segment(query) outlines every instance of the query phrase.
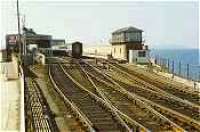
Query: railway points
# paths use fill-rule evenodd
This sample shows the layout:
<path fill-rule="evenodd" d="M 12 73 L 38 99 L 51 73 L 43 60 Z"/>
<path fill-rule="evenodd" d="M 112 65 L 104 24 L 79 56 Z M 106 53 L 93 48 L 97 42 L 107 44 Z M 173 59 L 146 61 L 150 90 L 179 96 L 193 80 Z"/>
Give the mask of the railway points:
<path fill-rule="evenodd" d="M 119 130 L 123 131 L 126 129 L 119 123 L 117 123 L 117 120 L 113 117 L 112 113 L 107 110 L 107 108 L 104 108 L 103 104 L 99 103 L 99 101 L 94 99 L 95 98 L 90 96 L 86 91 L 82 90 L 76 86 L 73 82 L 70 82 L 70 79 L 66 77 L 61 68 L 58 67 L 60 66 L 53 66 L 55 70 L 51 71 L 52 77 L 56 80 L 54 80 L 56 84 L 64 95 L 65 97 L 69 99 L 77 111 L 79 111 L 79 114 L 83 120 L 87 120 L 83 122 L 87 122 L 87 126 L 89 127 L 89 130 L 96 131 L 106 131 Z M 60 78 L 65 78 L 67 79 L 62 79 Z"/>
<path fill-rule="evenodd" d="M 122 72 L 131 77 L 137 82 L 141 84 L 146 85 L 153 86 L 159 88 L 163 90 L 180 98 L 185 99 L 193 103 L 200 104 L 199 99 L 200 101 L 199 92 L 197 91 L 193 91 L 192 88 L 188 89 L 187 87 L 181 87 L 177 84 L 173 83 L 171 84 L 168 82 L 166 82 L 166 79 L 158 79 L 160 78 L 155 79 L 155 77 L 151 74 L 147 74 L 145 77 L 142 73 L 138 73 L 131 70 L 122 66 L 115 64 L 117 63 L 112 63 L 112 67 L 113 65 L 116 69 L 117 67 L 119 72 L 120 70 L 121 74 Z"/>
<path fill-rule="evenodd" d="M 174 121 L 178 120 L 180 121 L 176 121 L 180 123 L 179 124 L 189 130 L 194 130 L 192 129 L 196 130 L 195 129 L 199 130 L 199 128 L 198 121 L 194 120 L 190 118 L 188 119 L 187 117 L 183 116 L 179 116 L 180 114 L 176 112 L 172 112 L 172 111 L 163 107 L 159 107 L 161 106 L 155 103 L 153 103 L 155 105 L 153 105 L 152 104 L 152 101 L 151 101 L 144 99 L 144 101 L 151 102 L 148 104 L 151 104 L 152 106 L 154 106 L 156 105 L 158 107 L 154 107 L 154 108 L 158 109 L 161 113 L 168 117 L 172 120 Z M 198 111 L 196 111 L 196 115 L 198 118 Z M 191 127 L 190 129 L 190 125 L 192 125 L 192 123 L 194 127 Z M 190 112 L 190 113 L 194 114 L 191 112 Z M 150 96 L 149 93 L 148 95 Z M 177 114 L 174 114 L 175 113 Z"/>
<path fill-rule="evenodd" d="M 147 45 L 143 41 L 142 30 L 131 26 L 119 29 L 112 33 L 111 45 L 106 47 L 96 47 L 88 54 L 85 49 L 89 51 L 82 42 L 77 41 L 65 44 L 65 40 L 61 39 L 54 40 L 51 35 L 38 34 L 24 25 L 23 30 L 23 34 L 6 34 L 6 50 L 2 50 L 2 58 L 0 73 L 0 78 L 7 87 L 3 87 L 3 92 L 11 95 L 1 102 L 3 107 L 3 124 L 0 129 L 7 130 L 12 127 L 17 130 L 32 132 L 66 132 L 70 131 L 85 132 L 179 132 L 196 132 L 200 131 L 200 92 L 197 90 L 199 85 L 195 85 L 199 81 L 195 73 L 194 88 L 176 81 L 154 73 L 155 67 L 159 67 L 156 62 L 150 61 L 150 51 Z M 190 77 L 189 63 L 186 70 L 188 80 Z M 12 86 L 16 88 L 8 92 Z M 168 60 L 168 72 L 170 71 L 169 62 Z M 7 100 L 9 104 L 2 104 L 6 102 Z M 14 101 L 9 101 L 12 97 Z M 163 70 L 167 68 L 162 66 Z M 179 67 L 180 72 L 181 74 L 181 67 Z M 146 67 L 141 70 L 141 67 Z M 12 66 L 11 70 L 8 69 Z M 132 67 L 131 69 L 129 63 Z"/>
<path fill-rule="evenodd" d="M 184 125 L 188 125 L 186 127 L 187 127 L 192 124 L 192 123 L 191 124 L 189 123 L 188 124 L 186 123 L 188 121 L 189 122 L 190 121 L 190 117 L 189 120 L 185 120 L 185 118 L 184 118 L 184 121 L 183 120 L 182 121 L 180 120 L 179 121 L 181 121 L 181 122 L 178 123 L 181 123 L 182 122 L 183 123 L 183 122 L 187 124 L 181 125 L 184 126 Z M 180 117 L 179 116 L 176 117 L 176 115 L 174 115 L 174 118 L 169 117 L 169 114 L 165 114 L 166 117 L 168 115 L 169 118 L 170 118 L 171 120 L 175 120 Z M 87 66 L 83 65 L 84 68 L 86 68 L 91 71 L 92 68 L 89 68 Z M 98 73 L 94 73 L 92 75 L 97 77 L 98 76 Z M 198 125 L 198 122 L 197 121 L 193 121 L 195 122 L 193 125 L 195 125 L 195 123 L 196 123 L 196 125 Z M 101 79 L 105 79 L 105 77 L 100 77 Z M 193 130 L 193 128 L 188 128 L 188 130 L 190 129 L 190 130 Z M 194 131 L 197 128 L 198 129 L 199 129 L 198 126 L 196 128 L 194 128 Z M 155 95 L 158 94 L 157 92 L 152 92 L 155 93 Z M 197 113 L 198 114 L 198 111 L 196 111 L 197 112 L 196 115 L 198 117 Z M 189 108 L 189 109 L 194 110 L 192 108 Z M 167 113 L 167 111 L 164 112 L 162 113 Z M 77 61 L 77 62 L 81 62 L 81 61 Z M 149 99 L 149 100 L 153 100 L 153 99 Z M 176 114 L 180 114 L 175 112 Z M 161 97 L 160 99 L 162 99 Z M 199 119 L 197 118 L 197 120 Z M 73 61 L 76 62 L 76 61 Z M 113 84 L 110 84 L 113 85 Z M 159 95 L 156 95 L 159 96 Z M 159 104 L 158 102 L 157 103 Z M 184 107 L 187 108 L 187 107 Z M 75 63 L 74 64 L 75 65 Z M 107 80 L 107 81 L 109 81 Z M 188 119 L 187 117 L 186 117 Z M 72 68 L 72 67 L 71 67 Z M 102 68 L 102 67 L 101 67 Z M 79 80 L 80 81 L 80 80 Z M 158 98 L 157 98 L 158 99 Z M 162 102 L 162 101 L 161 101 Z M 162 103 L 161 104 L 162 104 Z M 164 104 L 164 103 L 163 103 Z M 169 103 L 170 104 L 170 103 Z M 173 104 L 172 104 L 173 105 Z M 184 104 L 183 105 L 184 105 Z M 154 107 L 155 108 L 155 107 Z M 162 107 L 161 107 L 162 108 Z M 157 108 L 158 109 L 158 108 Z M 173 109 L 173 108 L 172 108 Z M 166 110 L 166 109 L 165 109 Z M 162 111 L 162 110 L 161 110 Z M 176 111 L 176 110 L 175 110 Z M 187 111 L 187 110 L 186 110 Z M 189 111 L 188 111 L 189 112 Z M 184 113 L 183 113 L 184 114 Z M 186 114 L 187 115 L 187 114 Z M 178 121 L 177 121 L 178 122 Z M 187 128 L 186 129 L 187 129 Z"/>

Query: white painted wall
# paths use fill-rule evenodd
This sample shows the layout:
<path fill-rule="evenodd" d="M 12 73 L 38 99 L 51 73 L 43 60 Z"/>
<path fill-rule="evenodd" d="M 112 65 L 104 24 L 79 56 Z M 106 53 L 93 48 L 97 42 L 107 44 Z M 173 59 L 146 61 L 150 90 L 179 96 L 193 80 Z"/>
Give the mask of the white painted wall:
<path fill-rule="evenodd" d="M 124 44 L 122 45 L 112 45 L 112 57 L 116 59 L 123 60 L 127 60 L 127 56 L 126 45 Z"/>
<path fill-rule="evenodd" d="M 17 58 L 13 56 L 12 59 L 12 61 L 10 62 L 4 62 L 0 63 L 0 76 L 5 78 L 6 79 L 17 79 L 18 77 L 18 63 Z"/>
<path fill-rule="evenodd" d="M 149 63 L 150 58 L 149 53 L 150 55 L 150 51 L 148 50 L 129 50 L 129 63 Z M 145 52 L 145 57 L 140 57 L 139 54 L 140 51 L 145 51 L 146 53 Z"/>
<path fill-rule="evenodd" d="M 94 55 L 98 56 L 107 57 L 109 55 L 111 55 L 112 47 L 110 46 L 101 46 L 97 47 L 91 47 L 83 48 L 83 55 L 87 55 L 85 56 L 89 55 L 93 55 L 94 57 Z"/>

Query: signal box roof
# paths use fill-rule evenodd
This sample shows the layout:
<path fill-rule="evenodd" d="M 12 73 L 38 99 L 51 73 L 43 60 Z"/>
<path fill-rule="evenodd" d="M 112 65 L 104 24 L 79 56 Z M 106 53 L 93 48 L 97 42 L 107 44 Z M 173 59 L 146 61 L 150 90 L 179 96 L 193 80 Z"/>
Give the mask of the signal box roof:
<path fill-rule="evenodd" d="M 143 32 L 143 30 L 130 26 L 131 27 L 127 27 L 119 29 L 113 32 L 112 34 L 118 34 L 126 32 Z"/>

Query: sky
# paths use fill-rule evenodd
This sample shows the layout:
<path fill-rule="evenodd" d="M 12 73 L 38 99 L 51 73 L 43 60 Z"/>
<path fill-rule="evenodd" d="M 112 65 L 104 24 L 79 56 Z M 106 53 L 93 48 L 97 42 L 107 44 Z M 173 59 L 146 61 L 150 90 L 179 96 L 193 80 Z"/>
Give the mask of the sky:
<path fill-rule="evenodd" d="M 21 18 L 25 18 L 25 25 L 30 28 L 33 28 L 37 33 L 44 34 L 50 34 L 56 39 L 65 39 L 67 43 L 75 41 L 80 41 L 87 45 L 100 45 L 109 44 L 109 40 L 111 39 L 111 33 L 120 28 L 131 26 L 142 29 L 144 32 L 145 43 L 151 48 L 160 49 L 171 49 L 194 48 L 199 48 L 199 13 L 198 9 L 199 7 L 198 2 L 146 2 L 133 2 L 87 2 L 47 1 L 44 0 L 40 1 L 21 1 L 20 6 Z M 0 48 L 5 48 L 5 34 L 10 33 L 17 33 L 17 28 L 16 5 L 15 0 L 10 0 L 9 2 L 5 1 L 1 2 L 1 44 Z"/>

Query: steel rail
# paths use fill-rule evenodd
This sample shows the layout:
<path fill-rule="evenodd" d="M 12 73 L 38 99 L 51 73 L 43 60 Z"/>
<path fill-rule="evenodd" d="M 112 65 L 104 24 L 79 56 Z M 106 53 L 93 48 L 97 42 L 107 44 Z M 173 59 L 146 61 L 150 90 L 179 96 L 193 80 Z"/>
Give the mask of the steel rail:
<path fill-rule="evenodd" d="M 26 92 L 28 92 L 27 95 L 28 103 L 26 99 L 26 103 L 27 105 L 30 104 L 29 106 L 30 108 L 32 120 L 31 121 L 32 127 L 28 129 L 34 128 L 32 129 L 35 131 L 42 131 L 57 132 L 58 130 L 54 123 L 53 122 L 51 118 L 45 118 L 50 115 L 48 114 L 50 113 L 46 113 L 44 106 L 47 106 L 44 103 L 43 96 L 38 86 L 34 80 L 30 78 L 31 79 L 27 79 L 26 77 L 25 84 L 27 85 L 24 85 L 28 88 Z M 28 107 L 25 108 L 28 110 Z"/>
<path fill-rule="evenodd" d="M 181 117 L 181 121 L 185 121 L 183 122 L 188 123 L 189 121 L 190 125 L 191 125 L 197 129 L 198 130 L 200 130 L 199 126 L 199 122 L 197 122 L 197 121 L 187 117 L 187 116 L 181 114 L 176 112 L 176 111 L 171 110 L 167 108 L 157 104 L 151 101 L 144 98 L 133 93 L 129 93 L 131 92 L 125 90 L 125 89 L 116 82 L 113 80 L 114 83 L 120 87 L 121 87 L 122 91 L 124 89 L 124 92 L 131 96 L 136 97 L 145 102 L 148 102 L 146 103 L 151 105 L 151 106 L 159 108 L 166 112 L 170 113 L 174 115 L 177 115 L 180 119 Z M 96 71 L 100 73 L 104 76 L 106 77 L 107 76 L 103 74 L 103 72 L 102 74 L 100 70 L 95 67 L 94 67 L 91 65 L 95 70 L 96 68 Z M 108 76 L 107 79 L 110 79 Z M 169 114 L 168 114 L 169 116 L 171 115 Z"/>
<path fill-rule="evenodd" d="M 184 114 L 177 112 L 174 110 L 170 109 L 166 107 L 156 103 L 150 100 L 143 98 L 140 99 L 146 102 L 152 106 L 154 108 L 158 110 L 156 111 L 159 111 L 164 114 L 168 116 L 170 118 L 173 114 L 173 116 L 177 116 L 177 120 L 178 119 L 181 121 L 186 123 L 187 124 L 189 123 L 190 125 L 195 127 L 196 129 L 200 130 L 200 126 L 198 122 L 199 121 L 194 120 L 194 119 L 184 115 Z M 132 93 L 134 92 L 130 92 L 128 89 L 127 92 L 128 90 L 131 94 Z M 109 85 L 108 83 L 107 85 Z"/>
<path fill-rule="evenodd" d="M 31 94 L 33 96 L 31 96 L 33 99 L 33 101 L 31 101 L 31 110 L 33 113 L 33 118 L 34 122 L 33 122 L 34 124 L 33 125 L 35 129 L 35 131 L 45 130 L 49 131 L 48 129 L 48 125 L 45 121 L 45 125 L 42 124 L 44 117 L 43 118 L 41 117 L 45 115 L 42 115 L 42 104 L 38 94 L 32 81 L 31 82 L 32 86 L 34 89 Z M 37 102 L 38 104 L 38 105 L 36 104 Z M 34 101 L 37 100 L 36 102 Z M 38 121 L 38 125 L 37 123 Z M 38 113 L 39 112 L 41 113 Z"/>
<path fill-rule="evenodd" d="M 143 109 L 144 111 L 146 111 L 150 109 L 145 106 L 144 104 L 140 104 L 141 102 L 138 102 L 138 100 L 134 99 L 128 95 L 126 95 L 125 93 L 123 93 L 123 91 L 120 91 L 120 90 L 114 89 L 117 90 L 119 92 L 124 95 L 127 96 L 127 99 L 135 100 L 135 103 L 141 107 L 141 109 Z M 164 121 L 164 119 L 161 117 L 158 118 L 158 117 L 156 117 L 157 119 L 162 120 Z M 98 80 L 98 81 L 106 84 L 103 80 Z M 154 116 L 159 116 L 154 113 L 153 113 Z M 174 131 L 175 128 L 174 126 L 172 127 Z M 96 78 L 96 81 L 98 78 L 93 76 L 94 78 Z M 120 108 L 117 109 L 121 110 Z M 152 112 L 152 110 L 149 111 Z M 138 103 L 136 103 L 137 101 Z M 130 104 L 129 106 L 131 106 Z M 143 106 L 144 108 L 142 108 Z M 149 113 L 148 111 L 147 113 Z M 134 101 L 132 102 L 133 103 Z M 147 110 L 144 110 L 147 109 Z M 117 93 L 115 92 L 115 93 Z M 145 122 L 144 123 L 145 124 Z M 171 124 L 171 122 L 170 123 Z M 91 74 L 90 74 L 91 75 Z M 118 95 L 118 94 L 117 94 Z M 122 110 L 123 111 L 123 110 Z M 159 118 L 160 118 L 160 119 Z M 166 120 L 165 120 L 166 121 Z"/>
<path fill-rule="evenodd" d="M 37 92 L 40 93 L 42 105 L 44 110 L 43 111 L 44 114 L 47 122 L 49 125 L 49 129 L 50 127 L 51 131 L 58 132 L 59 130 L 55 120 L 53 116 L 52 112 L 48 103 L 45 97 L 44 96 L 44 95 L 38 83 L 34 78 L 33 81 L 33 82 L 36 88 L 37 88 Z"/>
<path fill-rule="evenodd" d="M 44 117 L 42 117 L 42 113 L 40 117 L 39 115 L 39 122 L 40 126 L 45 126 L 47 127 L 43 127 L 39 128 L 39 130 L 41 129 L 44 130 L 42 129 L 49 131 L 51 131 L 54 130 L 50 128 L 50 125 L 47 118 L 46 119 L 44 112 L 45 114 L 44 110 L 43 105 L 44 107 L 44 104 L 40 96 L 41 93 L 38 91 L 38 87 L 36 86 L 35 81 L 34 83 L 32 79 L 31 81 L 33 88 L 34 86 L 35 92 L 34 94 L 36 94 L 36 98 L 38 99 L 38 102 L 40 102 L 40 106 L 38 107 L 42 108 L 42 111 L 40 112 L 42 112 Z M 42 120 L 45 119 L 44 121 Z"/>
<path fill-rule="evenodd" d="M 186 104 L 192 107 L 200 109 L 200 106 L 194 103 L 189 101 L 176 96 L 161 89 L 157 87 L 142 80 L 137 78 L 126 72 L 113 65 L 108 64 L 113 67 L 115 67 L 119 71 L 124 74 L 131 78 L 134 78 L 132 79 L 137 80 L 137 82 L 141 83 L 149 88 L 151 88 L 151 89 L 161 93 L 164 95 L 170 97 L 168 98 L 173 98 L 173 99 Z"/>
<path fill-rule="evenodd" d="M 70 105 L 72 110 L 77 114 L 81 122 L 86 125 L 89 131 L 94 132 L 95 132 L 95 129 L 93 129 L 93 125 L 90 121 L 86 116 L 87 115 L 84 115 L 78 107 L 70 100 L 69 100 L 59 88 L 55 82 L 52 76 L 50 70 L 51 72 L 51 68 L 49 66 L 49 72 L 48 70 L 49 77 L 55 89 L 60 95 L 64 100 L 66 103 Z"/>
<path fill-rule="evenodd" d="M 100 96 L 101 97 L 103 98 L 105 102 L 108 106 L 109 107 L 115 112 L 115 114 L 118 118 L 122 124 L 124 124 L 129 131 L 131 131 L 131 130 L 119 115 L 124 116 L 122 117 L 127 118 L 128 121 L 138 126 L 143 130 L 141 131 L 151 131 L 149 130 L 139 123 L 129 117 L 120 111 L 115 107 L 113 106 L 111 102 L 107 98 L 104 94 L 97 86 L 88 74 L 83 67 L 79 64 L 79 65 L 81 69 L 87 77 L 88 79 L 91 83 L 95 89 L 96 91 Z"/>
<path fill-rule="evenodd" d="M 136 93 L 136 94 L 154 102 L 160 104 L 160 105 L 178 112 L 186 116 L 191 120 L 194 119 L 198 121 L 200 117 L 199 116 L 199 109 L 188 106 L 185 104 L 176 100 L 173 100 L 173 98 L 171 98 L 163 94 L 144 87 L 136 84 L 126 84 L 126 83 L 116 79 L 113 80 L 115 80 L 128 91 L 132 93 Z M 113 77 L 110 74 L 104 73 L 111 78 Z M 150 95 L 152 96 L 149 96 Z M 195 114 L 197 115 L 194 115 Z"/>
<path fill-rule="evenodd" d="M 119 87 L 117 88 L 114 87 L 115 89 L 123 94 L 127 95 L 128 97 L 137 101 L 144 106 L 153 113 L 162 119 L 167 121 L 171 123 L 176 129 L 177 130 L 184 131 L 184 129 L 167 118 L 152 108 L 146 103 L 141 100 L 137 95 L 131 94 L 119 85 L 119 84 L 112 80 L 108 77 L 105 75 L 100 72 L 102 71 L 100 71 L 96 68 L 86 62 L 86 64 L 90 65 L 91 67 L 101 74 L 106 78 L 111 81 L 117 86 Z M 104 81 L 103 80 L 98 78 L 99 81 L 106 82 Z"/>
<path fill-rule="evenodd" d="M 113 106 L 112 105 L 109 101 L 108 98 L 107 100 L 103 93 L 94 83 L 85 71 L 83 67 L 79 64 L 77 63 L 78 64 L 80 68 L 83 73 L 82 74 L 86 75 L 88 81 L 89 80 L 91 84 L 92 82 L 92 87 L 93 87 L 96 89 L 91 91 L 95 94 L 101 95 L 99 96 L 104 99 L 105 103 L 107 104 L 109 108 L 113 109 L 115 113 L 114 113 L 117 117 L 117 119 L 118 117 L 120 121 L 121 120 L 120 122 L 123 124 L 126 125 L 126 126 L 128 129 L 130 132 L 130 128 L 128 128 L 128 126 L 125 124 L 124 124 L 124 120 L 123 122 L 121 118 L 120 116 L 119 118 L 119 115 L 122 116 L 126 122 L 137 125 L 138 126 L 139 126 L 140 130 L 145 131 L 151 131 L 149 130 L 137 122 L 126 115 L 117 109 Z M 132 129 L 136 129 L 134 130 L 135 132 L 138 127 L 134 128 Z M 63 69 L 67 70 L 64 68 L 63 68 Z"/>
<path fill-rule="evenodd" d="M 119 116 L 110 104 L 104 100 L 100 98 L 92 92 L 88 90 L 82 85 L 78 82 L 70 75 L 68 74 L 62 65 L 60 65 L 63 71 L 66 75 L 67 76 L 75 83 L 82 89 L 87 92 L 97 100 L 110 109 L 110 110 L 115 117 L 116 115 L 116 117 L 120 123 L 121 123 L 124 128 L 126 128 L 127 131 L 131 131 L 131 130 L 126 124 Z"/>
<path fill-rule="evenodd" d="M 148 69 L 144 69 L 142 72 L 143 73 L 139 73 L 137 70 L 138 69 L 141 71 L 141 68 L 137 68 L 137 69 L 136 68 L 132 69 L 128 69 L 128 68 L 122 65 L 120 66 L 124 68 L 125 68 L 130 71 L 134 71 L 135 73 L 136 74 L 144 76 L 144 74 L 146 74 L 153 79 L 154 78 L 158 80 L 155 82 L 160 83 L 172 86 L 174 88 L 175 88 L 180 91 L 184 90 L 184 92 L 193 93 L 198 93 L 200 92 L 193 89 L 189 86 L 185 86 L 183 83 L 179 82 L 175 82 L 171 79 L 167 77 L 163 76 L 160 75 L 153 71 L 153 73 L 149 72 L 148 73 Z"/>
<path fill-rule="evenodd" d="M 116 118 L 117 117 L 113 117 L 112 112 L 106 107 L 105 106 L 104 102 L 102 102 L 97 98 L 96 98 L 86 91 L 81 88 L 80 88 L 79 84 L 77 84 L 71 80 L 73 79 L 68 76 L 67 77 L 60 66 L 58 67 L 60 71 L 54 71 L 55 74 L 59 72 L 61 73 L 58 77 L 57 79 L 64 77 L 67 79 L 68 79 L 68 85 L 71 81 L 72 82 L 71 85 L 72 88 L 62 89 L 63 92 L 65 92 L 65 96 L 68 96 L 79 108 L 84 113 L 85 113 L 89 120 L 91 120 L 93 125 L 92 127 L 96 130 L 119 130 L 124 130 L 124 127 L 120 124 L 118 122 L 114 122 L 117 121 Z M 86 99 L 87 103 L 85 102 L 81 103 L 81 97 L 83 97 Z M 63 81 L 59 80 L 64 84 L 59 85 L 61 86 L 65 86 L 66 83 L 64 79 Z M 80 93 L 82 96 L 79 97 Z M 106 116 L 106 118 L 103 117 Z M 89 106 L 88 104 L 89 102 Z M 62 74 L 62 77 L 61 76 Z M 90 111 L 91 110 L 93 111 Z"/>
<path fill-rule="evenodd" d="M 111 78 L 112 78 L 117 81 L 118 81 L 120 85 L 121 85 L 127 90 L 131 92 L 137 93 L 137 95 L 143 96 L 149 100 L 152 100 L 153 102 L 157 102 L 164 106 L 167 105 L 166 107 L 168 107 L 185 115 L 196 120 L 199 120 L 199 115 L 198 117 L 199 112 L 199 108 L 192 107 L 189 105 L 182 102 L 178 101 L 172 97 L 171 97 L 167 95 L 162 93 L 163 92 L 153 91 L 153 90 L 146 87 L 142 85 L 135 84 L 134 85 L 132 80 L 128 78 L 126 78 L 128 81 L 128 83 L 123 82 L 121 78 L 119 78 L 119 76 L 123 76 L 121 77 L 124 78 L 126 77 L 121 75 L 123 74 L 118 74 L 121 72 L 115 72 L 112 74 L 111 74 L 108 72 L 104 72 L 104 74 L 105 74 Z M 143 91 L 145 93 L 149 93 L 145 95 L 142 93 L 141 93 Z M 149 96 L 147 95 L 151 93 L 151 96 Z M 176 107 L 181 107 L 181 109 L 180 109 Z M 117 78 L 112 76 L 117 76 Z M 186 112 L 183 111 L 186 110 Z M 197 113 L 196 114 L 196 115 L 193 114 Z M 171 104 L 169 103 L 172 102 Z M 165 103 L 164 101 L 165 99 Z M 115 73 L 117 74 L 114 74 Z M 177 104 L 174 104 L 175 103 Z"/>
<path fill-rule="evenodd" d="M 91 76 L 90 78 L 91 74 L 84 70 L 85 71 L 85 75 L 86 73 L 89 79 L 90 77 L 89 81 L 90 79 L 91 83 L 93 83 L 94 86 L 97 91 L 104 100 L 108 103 L 109 103 L 110 106 L 117 112 L 122 116 L 126 119 L 124 120 L 128 120 L 128 122 L 135 124 L 141 128 L 143 132 L 144 131 L 151 131 L 146 128 L 146 127 L 139 123 L 134 120 L 127 115 L 122 112 L 116 108 L 116 107 L 112 105 L 111 101 L 108 99 L 107 98 L 103 92 L 104 91 L 101 91 L 91 78 Z"/>
<path fill-rule="evenodd" d="M 136 81 L 139 83 L 143 85 L 145 85 L 148 86 L 154 89 L 154 90 L 158 90 L 159 92 L 161 91 L 166 93 L 172 97 L 173 97 L 179 100 L 178 100 L 200 108 L 199 105 L 196 105 L 199 104 L 199 101 L 195 101 L 195 103 L 193 103 L 194 101 L 191 100 L 191 99 L 187 98 L 187 100 L 182 98 L 182 97 L 177 97 L 177 95 L 176 94 L 180 94 L 181 91 L 181 94 L 186 94 L 184 93 L 185 91 L 184 90 L 180 90 L 180 89 L 175 88 L 177 91 L 175 91 L 176 93 L 174 93 L 173 94 L 171 92 L 175 92 L 168 88 L 168 89 L 166 89 L 164 90 L 162 87 L 159 87 L 156 85 L 149 82 L 147 82 L 138 77 L 139 76 L 133 75 L 128 72 L 126 72 L 124 71 L 125 67 L 123 67 L 115 63 L 113 64 L 113 63 L 109 63 L 108 65 L 110 65 L 111 67 L 113 67 L 119 70 L 118 71 L 120 71 L 122 73 L 126 74 L 128 76 L 134 79 Z M 195 92 L 190 92 L 191 94 L 195 94 Z M 126 71 L 131 71 L 129 69 L 126 69 Z M 186 96 L 184 96 L 185 99 L 189 95 Z M 181 95 L 178 95 L 178 96 L 181 96 Z M 168 91 L 170 90 L 171 92 Z M 122 70 L 122 68 L 124 69 Z M 178 91 L 179 93 L 177 93 Z M 192 95 L 190 97 L 192 97 Z M 119 67 L 121 67 L 119 68 Z M 198 103 L 196 104 L 196 103 Z M 133 73 L 133 72 L 132 72 Z M 192 102 L 191 101 L 192 101 Z"/>

